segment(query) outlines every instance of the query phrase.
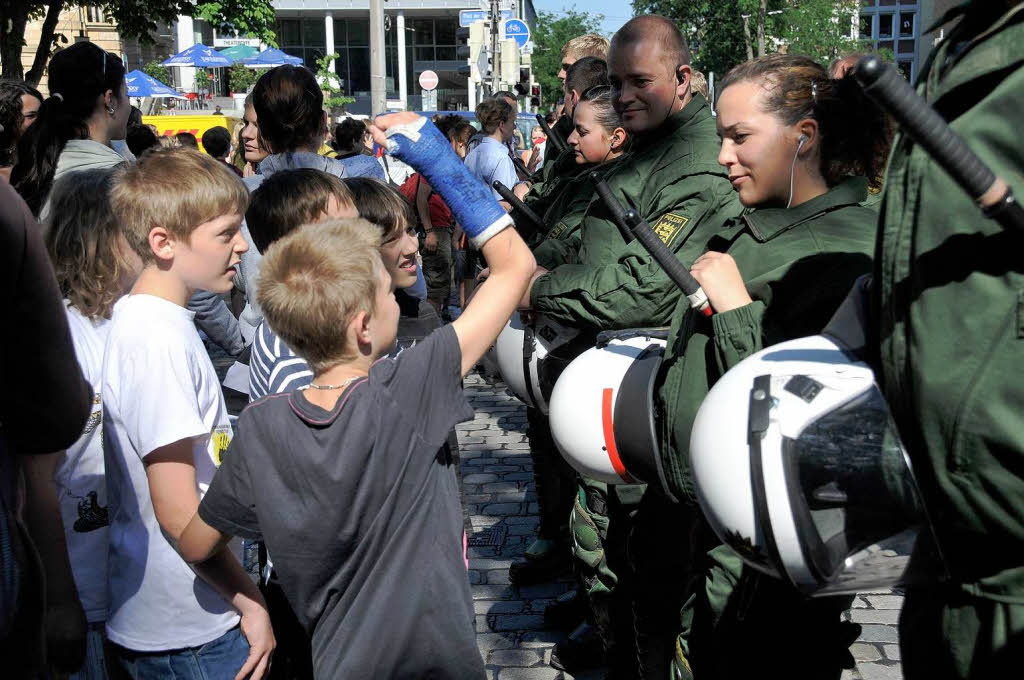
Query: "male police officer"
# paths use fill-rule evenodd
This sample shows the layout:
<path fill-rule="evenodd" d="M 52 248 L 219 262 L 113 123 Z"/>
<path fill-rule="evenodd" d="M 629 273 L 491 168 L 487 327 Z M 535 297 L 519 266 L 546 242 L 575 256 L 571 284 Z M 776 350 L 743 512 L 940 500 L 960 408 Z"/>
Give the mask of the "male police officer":
<path fill-rule="evenodd" d="M 723 168 L 716 161 L 719 143 L 710 107 L 703 96 L 690 94 L 690 53 L 677 27 L 664 17 L 651 15 L 633 18 L 614 35 L 609 54 L 609 74 L 616 108 L 621 114 L 624 128 L 634 136 L 634 148 L 606 176 L 610 189 L 622 204 L 633 208 L 653 226 L 656 233 L 681 261 L 689 263 L 698 255 L 708 236 L 741 211 Z M 668 325 L 680 292 L 638 242 L 627 243 L 606 207 L 596 198 L 589 203 L 583 222 L 577 263 L 564 265 L 537 278 L 530 291 L 531 306 L 536 312 L 592 333 L 602 330 Z M 607 492 L 596 482 L 582 491 L 574 509 L 574 540 L 577 556 L 591 565 L 585 580 L 598 626 L 614 663 L 628 659 L 620 668 L 628 673 L 635 664 L 632 652 L 614 654 L 617 644 L 632 646 L 632 616 L 622 592 L 615 593 L 617 581 L 625 574 L 624 556 L 610 544 L 605 550 L 606 529 L 624 536 L 626 526 L 612 528 L 616 521 L 628 526 L 628 516 L 639 499 L 639 488 Z M 563 645 L 555 649 L 559 659 L 569 650 Z M 595 512 L 614 514 L 610 520 Z"/>
<path fill-rule="evenodd" d="M 939 586 L 908 588 L 899 624 L 904 676 L 912 679 L 987 678 L 1015 676 L 1024 661 L 1024 400 L 1024 237 L 991 221 L 920 146 L 904 138 L 898 140 L 888 169 L 872 291 L 876 372 L 912 462 L 952 580 Z M 952 10 L 940 23 L 960 18 L 932 53 L 919 78 L 919 91 L 993 171 L 1010 185 L 1018 198 L 1024 195 L 1024 144 L 1018 127 L 1024 103 L 1024 3 L 1007 0 L 975 1 Z"/>

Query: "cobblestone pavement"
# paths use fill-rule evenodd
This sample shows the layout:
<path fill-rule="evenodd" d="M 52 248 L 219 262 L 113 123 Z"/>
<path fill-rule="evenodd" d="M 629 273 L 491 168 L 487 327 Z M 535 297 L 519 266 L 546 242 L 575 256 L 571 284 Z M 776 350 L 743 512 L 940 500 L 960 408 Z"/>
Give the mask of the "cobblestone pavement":
<path fill-rule="evenodd" d="M 543 630 L 543 607 L 571 586 L 569 581 L 518 588 L 509 585 L 508 566 L 521 556 L 534 535 L 539 520 L 527 439 L 525 407 L 507 392 L 503 384 L 490 385 L 475 372 L 465 379 L 468 397 L 476 412 L 474 420 L 458 426 L 464 494 L 474 532 L 470 535 L 469 561 L 478 643 L 490 680 L 568 680 L 572 677 L 548 666 L 552 646 L 565 637 L 565 632 Z M 901 678 L 896 624 L 903 598 L 887 591 L 859 594 L 846 617 L 862 625 L 862 634 L 851 649 L 858 667 L 843 674 L 843 680 L 885 680 Z M 596 680 L 604 676 L 600 671 L 576 677 L 582 680 Z M 800 640 L 794 640 L 794 649 L 799 649 Z"/>

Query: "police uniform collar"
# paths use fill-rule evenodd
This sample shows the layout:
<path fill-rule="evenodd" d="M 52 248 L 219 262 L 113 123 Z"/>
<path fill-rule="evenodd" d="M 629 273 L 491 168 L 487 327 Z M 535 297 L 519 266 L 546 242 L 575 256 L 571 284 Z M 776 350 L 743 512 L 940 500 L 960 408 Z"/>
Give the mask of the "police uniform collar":
<path fill-rule="evenodd" d="M 765 242 L 794 227 L 839 208 L 862 203 L 867 197 L 867 179 L 863 177 L 847 177 L 823 194 L 792 208 L 773 208 L 753 209 L 743 215 L 743 221 L 758 241 Z"/>
<path fill-rule="evenodd" d="M 671 115 L 659 126 L 647 134 L 638 136 L 638 141 L 642 146 L 646 143 L 663 143 L 669 135 L 693 122 L 699 121 L 711 115 L 707 101 L 700 93 L 693 93 L 690 101 L 679 111 Z"/>

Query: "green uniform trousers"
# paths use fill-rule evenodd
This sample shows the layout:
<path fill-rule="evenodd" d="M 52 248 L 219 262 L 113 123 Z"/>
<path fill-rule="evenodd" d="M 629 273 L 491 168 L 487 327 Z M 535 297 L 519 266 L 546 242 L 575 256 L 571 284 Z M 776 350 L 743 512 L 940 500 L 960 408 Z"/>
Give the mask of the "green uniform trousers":
<path fill-rule="evenodd" d="M 586 597 L 590 616 L 608 654 L 609 664 L 623 675 L 636 672 L 636 651 L 631 607 L 633 580 L 627 553 L 628 538 L 636 512 L 645 489 L 645 485 L 610 485 L 593 479 L 578 477 L 578 488 L 570 519 L 574 571 Z"/>

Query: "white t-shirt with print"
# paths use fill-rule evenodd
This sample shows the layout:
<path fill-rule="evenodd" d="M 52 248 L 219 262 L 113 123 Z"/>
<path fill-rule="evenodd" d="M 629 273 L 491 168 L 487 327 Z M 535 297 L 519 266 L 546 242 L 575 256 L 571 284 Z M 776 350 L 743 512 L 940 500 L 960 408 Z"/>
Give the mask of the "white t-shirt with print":
<path fill-rule="evenodd" d="M 198 495 L 205 493 L 231 438 L 231 427 L 217 376 L 193 323 L 194 313 L 160 297 L 139 294 L 124 297 L 115 304 L 103 363 L 104 439 L 110 519 L 109 583 L 110 601 L 106 630 L 111 641 L 135 651 L 155 651 L 200 646 L 222 635 L 239 623 L 239 615 L 213 588 L 194 573 L 163 533 L 154 512 L 143 459 L 158 448 L 191 437 Z"/>
<path fill-rule="evenodd" d="M 78 362 L 84 376 L 93 388 L 93 408 L 82 435 L 65 452 L 58 463 L 54 474 L 73 579 L 89 623 L 105 621 L 107 613 L 107 559 L 109 526 L 102 440 L 102 409 L 101 388 L 103 355 L 110 322 L 104 319 L 93 321 L 85 317 L 65 300 L 66 314 Z"/>

